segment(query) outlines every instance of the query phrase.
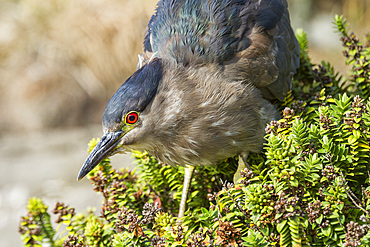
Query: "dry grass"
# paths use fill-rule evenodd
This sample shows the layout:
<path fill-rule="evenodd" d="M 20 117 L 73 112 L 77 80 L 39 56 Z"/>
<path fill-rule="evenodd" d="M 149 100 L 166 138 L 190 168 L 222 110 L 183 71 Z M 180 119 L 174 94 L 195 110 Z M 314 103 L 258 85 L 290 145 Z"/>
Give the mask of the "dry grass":
<path fill-rule="evenodd" d="M 82 125 L 99 122 L 106 103 L 110 97 L 124 80 L 136 69 L 137 54 L 141 52 L 144 30 L 156 4 L 156 0 L 46 0 L 0 0 L 0 131 L 23 130 L 38 129 L 48 127 Z M 360 23 L 370 21 L 370 13 L 369 0 L 342 0 L 343 4 L 339 12 L 350 15 L 350 21 L 355 18 Z M 291 5 L 304 1 L 309 2 L 308 0 L 291 0 Z M 330 1 L 335 3 L 331 10 L 337 12 L 337 1 Z"/>
<path fill-rule="evenodd" d="M 144 31 L 151 14 L 155 6 L 155 1 L 145 0 L 120 1 L 114 0 L 108 2 L 103 0 L 81 0 L 77 1 L 69 0 L 31 0 L 11 1 L 1 1 L 0 20 L 0 110 L 2 130 L 23 129 L 32 129 L 64 125 L 86 124 L 100 121 L 104 105 L 108 98 L 135 69 L 137 58 L 136 54 L 141 52 Z"/>

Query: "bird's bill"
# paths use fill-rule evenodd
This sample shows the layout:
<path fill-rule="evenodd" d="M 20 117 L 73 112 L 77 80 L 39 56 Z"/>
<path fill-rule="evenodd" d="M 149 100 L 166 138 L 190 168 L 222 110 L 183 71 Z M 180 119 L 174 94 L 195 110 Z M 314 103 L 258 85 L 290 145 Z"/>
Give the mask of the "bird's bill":
<path fill-rule="evenodd" d="M 115 149 L 119 143 L 124 133 L 123 131 L 117 131 L 115 132 L 109 132 L 103 135 L 101 139 L 95 147 L 91 152 L 85 161 L 79 172 L 77 179 L 78 181 L 82 179 L 104 159 L 108 157 Z"/>

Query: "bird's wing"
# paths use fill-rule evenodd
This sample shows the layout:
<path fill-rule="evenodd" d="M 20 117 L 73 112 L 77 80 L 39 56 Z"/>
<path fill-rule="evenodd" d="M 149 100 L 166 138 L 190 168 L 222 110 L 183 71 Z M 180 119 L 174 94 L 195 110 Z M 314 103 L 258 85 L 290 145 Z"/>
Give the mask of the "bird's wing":
<path fill-rule="evenodd" d="M 141 56 L 141 62 L 146 61 L 155 56 L 185 66 L 201 66 L 212 63 L 220 66 L 226 77 L 237 80 L 242 80 L 253 84 L 260 89 L 265 98 L 283 100 L 285 94 L 291 87 L 291 78 L 299 64 L 299 46 L 291 28 L 286 0 L 207 0 L 203 1 L 195 0 L 159 0 L 156 11 L 149 22 L 144 41 L 144 51 Z"/>

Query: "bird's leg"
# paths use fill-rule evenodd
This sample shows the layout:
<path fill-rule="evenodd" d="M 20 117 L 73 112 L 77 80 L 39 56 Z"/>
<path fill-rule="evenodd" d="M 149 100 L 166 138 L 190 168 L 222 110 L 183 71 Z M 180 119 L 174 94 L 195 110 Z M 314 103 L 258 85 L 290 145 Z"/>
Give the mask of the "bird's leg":
<path fill-rule="evenodd" d="M 242 170 L 247 167 L 250 171 L 251 169 L 251 168 L 246 161 L 248 156 L 248 152 L 242 152 L 241 154 L 240 152 L 239 158 L 237 171 L 235 173 L 233 179 L 235 185 L 237 182 L 241 177 L 241 175 L 240 174 Z"/>
<path fill-rule="evenodd" d="M 185 166 L 185 171 L 183 187 L 180 205 L 179 213 L 177 222 L 181 222 L 181 218 L 184 217 L 185 210 L 186 206 L 187 196 L 190 185 L 193 172 L 194 168 L 194 166 L 188 165 Z"/>

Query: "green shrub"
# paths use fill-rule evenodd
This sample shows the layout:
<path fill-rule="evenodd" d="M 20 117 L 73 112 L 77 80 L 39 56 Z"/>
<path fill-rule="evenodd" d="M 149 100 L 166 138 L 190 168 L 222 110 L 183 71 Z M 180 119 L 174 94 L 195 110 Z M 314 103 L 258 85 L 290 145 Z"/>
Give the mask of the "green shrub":
<path fill-rule="evenodd" d="M 301 64 L 294 81 L 294 91 L 289 94 L 281 106 L 283 119 L 271 122 L 266 128 L 266 144 L 263 154 L 251 154 L 248 159 L 251 170 L 243 170 L 238 184 L 229 183 L 237 166 L 237 158 L 231 158 L 214 167 L 201 167 L 196 169 L 191 184 L 186 215 L 181 225 L 176 224 L 184 174 L 183 167 L 173 167 L 160 163 L 146 153 L 133 152 L 138 164 L 135 172 L 113 169 L 107 159 L 89 175 L 95 191 L 102 194 L 104 198 L 100 218 L 92 212 L 75 214 L 74 209 L 58 202 L 53 212 L 58 216 L 57 223 L 66 225 L 66 231 L 61 233 L 52 228 L 47 208 L 40 199 L 31 199 L 28 206 L 29 214 L 21 219 L 20 230 L 25 246 L 39 246 L 45 243 L 54 246 L 245 246 L 370 246 L 370 240 L 370 200 L 369 171 L 370 129 L 370 106 L 368 85 L 370 81 L 369 46 L 361 44 L 354 34 L 350 34 L 344 17 L 335 16 L 335 23 L 341 35 L 344 54 L 351 69 L 350 79 L 344 80 L 329 63 L 324 62 L 317 66 L 312 64 L 307 53 L 307 36 L 302 30 L 296 31 L 301 48 Z M 96 144 L 97 140 L 92 140 L 89 145 L 90 149 Z"/>

